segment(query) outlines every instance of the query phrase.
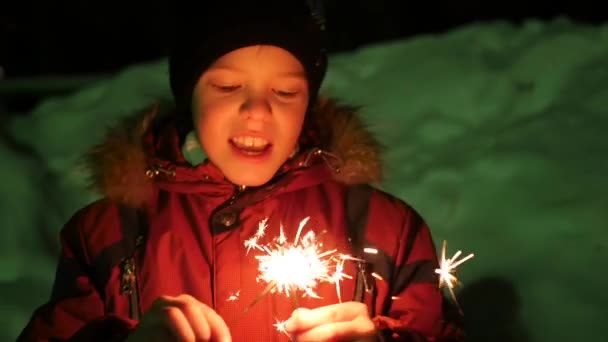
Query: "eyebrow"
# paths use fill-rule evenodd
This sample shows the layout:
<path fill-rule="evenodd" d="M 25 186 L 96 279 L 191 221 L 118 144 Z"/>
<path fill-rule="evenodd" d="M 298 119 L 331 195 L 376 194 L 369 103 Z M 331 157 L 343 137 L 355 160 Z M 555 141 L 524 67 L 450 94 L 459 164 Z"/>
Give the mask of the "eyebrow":
<path fill-rule="evenodd" d="M 296 71 L 294 72 L 280 72 L 279 75 L 285 77 L 293 77 L 302 78 L 306 79 L 306 75 L 304 71 Z"/>
<path fill-rule="evenodd" d="M 235 72 L 243 73 L 244 71 L 240 69 L 234 67 L 223 65 L 216 65 L 210 67 L 209 70 L 223 70 Z"/>
<path fill-rule="evenodd" d="M 291 77 L 298 78 L 307 79 L 306 74 L 304 71 L 284 71 L 277 74 L 281 77 Z M 216 65 L 209 69 L 212 70 L 224 70 L 241 73 L 245 73 L 245 71 L 237 67 L 226 65 Z"/>

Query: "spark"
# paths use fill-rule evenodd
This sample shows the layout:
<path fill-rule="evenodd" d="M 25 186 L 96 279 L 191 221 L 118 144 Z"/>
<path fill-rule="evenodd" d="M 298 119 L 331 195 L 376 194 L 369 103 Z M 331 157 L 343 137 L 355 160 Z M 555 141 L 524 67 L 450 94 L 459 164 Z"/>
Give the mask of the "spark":
<path fill-rule="evenodd" d="M 375 278 L 381 281 L 383 281 L 383 278 L 378 274 L 374 272 L 372 272 L 371 275 Z"/>
<path fill-rule="evenodd" d="M 339 261 L 336 263 L 336 267 L 335 271 L 331 277 L 336 286 L 336 291 L 339 302 L 340 303 L 342 303 L 341 291 L 340 286 L 340 281 L 341 281 L 345 278 L 352 279 L 352 276 L 348 275 L 343 272 L 344 268 L 344 264 L 346 260 L 348 260 L 346 255 L 340 255 Z"/>
<path fill-rule="evenodd" d="M 378 250 L 375 248 L 374 248 L 366 247 L 368 248 L 364 248 L 364 253 L 369 254 L 378 254 Z"/>
<path fill-rule="evenodd" d="M 286 330 L 287 320 L 282 321 L 276 318 L 275 319 L 275 324 L 273 324 L 277 331 L 286 335 L 289 336 L 289 335 Z"/>
<path fill-rule="evenodd" d="M 247 240 L 246 240 L 244 244 L 247 249 L 246 254 L 248 254 L 252 248 L 260 248 L 257 243 L 257 239 L 255 236 L 251 238 Z"/>
<path fill-rule="evenodd" d="M 264 237 L 266 229 L 267 229 L 267 224 L 268 218 L 265 218 L 259 222 L 258 229 L 255 235 L 255 238 L 258 239 Z"/>
<path fill-rule="evenodd" d="M 277 240 L 277 242 L 279 245 L 283 245 L 287 240 L 287 239 L 284 232 L 284 228 L 282 224 L 280 226 L 280 234 Z"/>
<path fill-rule="evenodd" d="M 338 253 L 336 249 L 325 250 L 317 235 L 311 230 L 304 232 L 304 228 L 311 217 L 306 217 L 300 222 L 293 242 L 289 242 L 281 224 L 279 236 L 272 239 L 270 243 L 262 244 L 260 238 L 267 227 L 267 218 L 261 222 L 257 232 L 252 238 L 245 240 L 245 246 L 249 252 L 253 249 L 262 253 L 254 257 L 259 261 L 258 274 L 256 281 L 266 283 L 266 287 L 245 310 L 245 313 L 264 296 L 269 293 L 277 293 L 290 297 L 297 308 L 297 293 L 313 298 L 321 298 L 315 290 L 320 283 L 329 283 L 335 285 L 338 298 L 341 302 L 340 282 L 344 279 L 352 279 L 352 277 L 344 273 L 344 261 L 349 260 L 357 260 L 347 255 Z"/>
<path fill-rule="evenodd" d="M 460 284 L 458 278 L 454 275 L 457 267 L 475 256 L 472 253 L 465 257 L 457 261 L 457 258 L 463 253 L 459 249 L 451 258 L 447 259 L 446 258 L 447 241 L 444 240 L 442 248 L 440 263 L 439 268 L 435 269 L 435 273 L 439 275 L 439 288 L 447 287 L 449 291 L 452 298 L 458 307 L 458 308 L 462 315 L 462 311 L 454 293 L 454 287 Z"/>
<path fill-rule="evenodd" d="M 300 235 L 304 227 L 310 218 L 311 217 L 306 217 L 300 222 L 295 239 L 293 244 L 295 245 L 298 243 Z"/>
<path fill-rule="evenodd" d="M 257 244 L 258 240 L 264 237 L 267 226 L 267 222 L 268 218 L 261 220 L 258 225 L 258 228 L 255 234 L 250 238 L 246 240 L 244 244 L 247 249 L 246 254 L 247 254 L 252 250 L 250 249 L 256 248 L 261 250 L 261 247 Z"/>
<path fill-rule="evenodd" d="M 239 298 L 240 294 L 240 290 L 238 291 L 237 292 L 232 294 L 228 297 L 227 302 L 235 301 Z"/>

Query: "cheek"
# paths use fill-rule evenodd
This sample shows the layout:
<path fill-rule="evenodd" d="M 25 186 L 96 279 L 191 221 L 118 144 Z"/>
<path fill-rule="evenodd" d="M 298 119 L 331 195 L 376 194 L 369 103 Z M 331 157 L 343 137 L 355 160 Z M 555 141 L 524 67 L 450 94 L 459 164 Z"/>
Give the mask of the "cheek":
<path fill-rule="evenodd" d="M 284 133 L 288 135 L 289 139 L 295 143 L 298 139 L 303 128 L 304 119 L 305 113 L 304 111 L 300 111 L 297 113 L 290 113 L 286 118 L 282 126 Z"/>
<path fill-rule="evenodd" d="M 214 118 L 213 111 L 208 107 L 204 107 L 200 106 L 197 108 L 195 108 L 193 120 L 194 124 L 194 128 L 201 144 L 203 148 L 208 152 L 210 148 L 212 149 L 215 145 L 214 141 L 217 140 L 217 136 L 220 129 L 216 128 L 222 123 L 217 122 Z"/>
<path fill-rule="evenodd" d="M 217 102 L 205 100 L 206 99 L 202 98 L 193 104 L 193 121 L 197 130 L 211 130 L 213 126 L 219 124 L 221 116 L 216 114 L 222 112 L 222 108 Z"/>

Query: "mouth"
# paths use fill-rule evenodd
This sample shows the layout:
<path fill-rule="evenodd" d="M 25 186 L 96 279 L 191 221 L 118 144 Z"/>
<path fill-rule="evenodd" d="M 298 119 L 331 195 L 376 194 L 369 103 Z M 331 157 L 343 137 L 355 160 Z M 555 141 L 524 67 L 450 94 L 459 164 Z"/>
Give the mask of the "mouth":
<path fill-rule="evenodd" d="M 230 139 L 229 141 L 233 148 L 234 148 L 239 152 L 247 156 L 260 156 L 265 154 L 269 152 L 272 146 L 270 142 L 264 138 L 251 136 L 238 136 Z"/>

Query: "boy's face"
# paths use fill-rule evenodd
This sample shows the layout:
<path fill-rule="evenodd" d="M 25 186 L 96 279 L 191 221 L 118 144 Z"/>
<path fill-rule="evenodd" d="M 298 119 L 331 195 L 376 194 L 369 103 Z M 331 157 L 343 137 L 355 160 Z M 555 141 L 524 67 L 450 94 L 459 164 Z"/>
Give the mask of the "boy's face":
<path fill-rule="evenodd" d="M 301 131 L 309 99 L 308 86 L 303 67 L 295 57 L 285 50 L 272 46 L 251 46 L 232 51 L 217 60 L 203 73 L 194 90 L 193 101 L 193 119 L 198 138 L 208 158 L 218 166 L 228 180 L 237 185 L 258 186 L 268 182 L 293 152 Z"/>

